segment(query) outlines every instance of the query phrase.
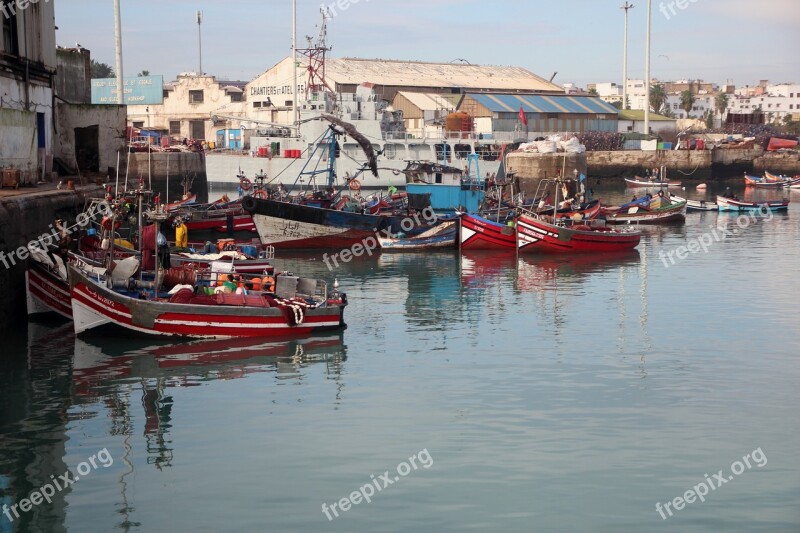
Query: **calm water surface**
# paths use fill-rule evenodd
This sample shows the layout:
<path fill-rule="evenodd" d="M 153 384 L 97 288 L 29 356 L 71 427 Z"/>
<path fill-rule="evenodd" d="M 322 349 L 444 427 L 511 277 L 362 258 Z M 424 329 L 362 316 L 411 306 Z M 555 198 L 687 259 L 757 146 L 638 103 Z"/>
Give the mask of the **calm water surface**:
<path fill-rule="evenodd" d="M 0 531 L 697 531 L 800 531 L 800 337 L 797 330 L 800 252 L 800 193 L 790 213 L 736 227 L 736 216 L 713 213 L 689 214 L 686 225 L 648 229 L 638 253 L 612 258 L 521 258 L 449 253 L 382 255 L 353 262 L 330 274 L 318 254 L 278 257 L 277 267 L 338 280 L 350 299 L 345 333 L 283 342 L 220 341 L 173 344 L 95 337 L 73 340 L 70 324 L 38 323 L 5 339 L 0 366 L 0 496 L 9 506 L 106 448 L 114 461 L 108 468 L 100 464 L 67 489 L 11 522 L 0 514 Z M 765 458 L 704 497 L 663 520 L 657 509 L 720 471 L 729 478 L 733 463 L 759 448 Z M 330 522 L 322 510 L 387 472 L 400 479 Z M 738 232 L 672 265 L 666 254 L 713 231 L 721 220 Z M 604 200 L 619 201 L 632 193 L 621 188 L 602 191 Z M 412 469 L 408 459 L 425 450 Z"/>

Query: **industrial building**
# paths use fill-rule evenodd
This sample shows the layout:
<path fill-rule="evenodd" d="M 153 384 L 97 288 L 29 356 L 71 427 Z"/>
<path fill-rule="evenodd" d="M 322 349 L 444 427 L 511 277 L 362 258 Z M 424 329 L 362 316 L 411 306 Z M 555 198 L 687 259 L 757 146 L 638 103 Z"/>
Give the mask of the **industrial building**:
<path fill-rule="evenodd" d="M 587 131 L 616 132 L 618 128 L 618 109 L 597 97 L 583 96 L 519 94 L 480 93 L 468 92 L 463 97 L 457 110 L 468 115 L 474 120 L 475 133 L 504 143 L 522 138 L 534 138 L 556 132 L 570 132 L 579 133 Z"/>
<path fill-rule="evenodd" d="M 520 67 L 474 65 L 459 63 L 436 63 L 375 59 L 340 58 L 325 60 L 324 73 L 319 73 L 327 81 L 328 89 L 338 94 L 347 93 L 355 94 L 358 86 L 366 82 L 374 87 L 376 98 L 392 103 L 399 92 L 409 92 L 459 96 L 466 92 L 483 92 L 564 94 L 564 89 Z M 283 60 L 247 84 L 248 116 L 252 119 L 281 124 L 291 123 L 291 111 L 295 93 L 301 93 L 300 102 L 304 100 L 308 75 L 308 62 L 300 59 L 298 86 L 293 90 L 294 65 L 291 56 Z M 411 129 L 419 129 L 418 123 L 413 123 Z"/>

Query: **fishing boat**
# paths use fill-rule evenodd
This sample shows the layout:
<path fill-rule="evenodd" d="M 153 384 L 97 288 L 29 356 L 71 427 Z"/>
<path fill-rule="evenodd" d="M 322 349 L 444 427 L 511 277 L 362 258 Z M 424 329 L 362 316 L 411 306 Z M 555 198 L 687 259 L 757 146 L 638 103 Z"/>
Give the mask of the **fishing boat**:
<path fill-rule="evenodd" d="M 493 221 L 483 217 L 464 213 L 459 216 L 459 242 L 461 250 L 490 250 L 515 251 L 517 246 L 516 241 L 516 230 L 514 226 Z"/>
<path fill-rule="evenodd" d="M 720 212 L 746 212 L 763 211 L 767 210 L 776 212 L 779 211 L 787 211 L 790 203 L 790 199 L 777 200 L 761 202 L 746 202 L 742 201 L 737 198 L 731 198 L 723 196 L 718 196 L 717 199 L 718 208 Z"/>
<path fill-rule="evenodd" d="M 281 337 L 310 334 L 318 331 L 335 330 L 346 327 L 343 316 L 347 301 L 346 296 L 335 291 L 329 296 L 326 282 L 282 274 L 276 278 L 276 289 L 274 293 L 256 291 L 249 294 L 224 294 L 196 296 L 192 289 L 184 289 L 171 296 L 159 294 L 149 294 L 143 299 L 144 292 L 140 290 L 130 291 L 126 288 L 110 289 L 104 280 L 98 281 L 76 265 L 69 264 L 70 291 L 75 334 L 79 334 L 104 326 L 113 326 L 145 335 L 200 338 L 262 337 Z"/>
<path fill-rule="evenodd" d="M 631 250 L 640 244 L 641 232 L 624 229 L 617 230 L 606 226 L 603 221 L 597 221 L 586 224 L 582 223 L 574 224 L 564 221 L 554 224 L 551 218 L 531 213 L 521 213 L 517 220 L 517 244 L 520 253 L 542 253 L 546 254 L 569 253 L 611 253 Z"/>
<path fill-rule="evenodd" d="M 298 176 L 298 181 L 305 177 L 309 178 L 310 190 L 296 197 L 262 198 L 248 196 L 242 199 L 242 206 L 252 217 L 262 243 L 280 250 L 347 248 L 371 238 L 375 238 L 376 233 L 417 235 L 431 228 L 436 221 L 428 195 L 408 194 L 406 208 L 391 213 L 369 214 L 363 200 L 358 193 L 361 189 L 360 174 L 346 177 L 346 189 L 337 191 L 337 176 L 335 168 L 338 137 L 346 134 L 360 144 L 370 161 L 360 172 L 371 171 L 374 176 L 378 173 L 376 155 L 369 140 L 358 132 L 352 125 L 330 116 L 325 115 L 331 125 L 325 143 L 319 143 Z M 317 188 L 316 178 L 323 173 L 327 177 L 324 189 Z M 325 162 L 324 169 L 314 160 Z M 350 191 L 350 195 L 344 194 L 344 190 Z"/>
<path fill-rule="evenodd" d="M 718 204 L 715 202 L 703 200 L 686 200 L 687 206 L 687 211 L 693 211 L 697 212 L 702 211 L 718 211 Z M 672 196 L 673 200 L 680 201 L 679 197 Z"/>
<path fill-rule="evenodd" d="M 520 254 L 527 253 L 557 254 L 568 253 L 610 253 L 631 250 L 640 244 L 641 232 L 626 229 L 614 229 L 607 226 L 604 220 L 583 220 L 579 218 L 557 218 L 558 211 L 554 208 L 549 215 L 533 212 L 522 208 L 516 220 L 516 245 Z M 540 181 L 537 191 L 537 196 L 551 184 L 555 190 L 556 205 L 558 205 L 559 192 L 564 185 L 562 179 L 548 180 Z"/>
<path fill-rule="evenodd" d="M 675 201 L 665 197 L 658 196 L 648 199 L 640 199 L 616 208 L 603 208 L 606 219 L 609 224 L 660 224 L 684 221 L 687 210 L 687 200 Z"/>
<path fill-rule="evenodd" d="M 580 206 L 576 209 L 571 207 L 560 209 L 556 211 L 556 218 L 559 219 L 582 220 L 586 221 L 591 220 L 595 220 L 602 213 L 602 205 L 600 200 L 594 200 Z M 552 215 L 553 208 L 548 209 L 546 208 L 537 211 L 540 213 L 545 213 L 549 211 Z"/>
<path fill-rule="evenodd" d="M 251 274 L 266 274 L 271 275 L 275 272 L 272 263 L 274 256 L 274 249 L 254 255 L 248 255 L 240 250 L 224 250 L 217 252 L 202 253 L 184 252 L 170 254 L 170 264 L 179 267 L 192 267 L 200 269 L 210 269 L 214 263 L 224 263 L 230 265 L 231 272 Z"/>
<path fill-rule="evenodd" d="M 637 176 L 633 179 L 624 178 L 627 188 L 655 188 L 678 187 L 682 187 L 682 182 L 678 181 L 653 181 Z"/>
<path fill-rule="evenodd" d="M 766 180 L 773 182 L 784 182 L 791 181 L 790 177 L 782 175 L 775 175 L 765 170 L 764 175 Z"/>
<path fill-rule="evenodd" d="M 378 240 L 382 250 L 391 252 L 422 251 L 441 249 L 454 249 L 456 246 L 456 240 L 458 233 L 458 224 L 457 220 L 443 220 L 431 229 L 413 237 L 379 237 Z"/>
<path fill-rule="evenodd" d="M 789 181 L 785 179 L 778 179 L 778 180 L 767 177 L 760 177 L 745 175 L 745 182 L 746 186 L 758 188 L 779 189 L 784 187 Z"/>

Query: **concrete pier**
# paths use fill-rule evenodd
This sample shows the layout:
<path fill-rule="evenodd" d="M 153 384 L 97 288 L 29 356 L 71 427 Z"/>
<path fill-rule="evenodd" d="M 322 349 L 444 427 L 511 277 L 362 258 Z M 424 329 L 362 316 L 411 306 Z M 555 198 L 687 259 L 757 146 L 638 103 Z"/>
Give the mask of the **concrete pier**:
<path fill-rule="evenodd" d="M 103 197 L 103 188 L 96 186 L 78 187 L 76 191 L 58 190 L 51 187 L 47 189 L 22 189 L 15 191 L 0 191 L 0 331 L 27 322 L 25 304 L 26 296 L 24 278 L 26 260 L 20 257 L 20 248 L 24 249 L 30 242 L 51 231 L 55 219 L 74 220 L 76 215 L 83 211 L 86 201 L 91 198 Z M 21 255 L 25 256 L 24 250 Z"/>
<path fill-rule="evenodd" d="M 208 189 L 205 157 L 203 153 L 168 153 L 160 152 L 151 154 L 143 153 L 130 153 L 128 176 L 129 189 L 137 188 L 141 178 L 146 186 L 151 178 L 154 192 L 161 195 L 162 204 L 167 202 L 167 180 L 169 183 L 169 202 L 175 202 L 181 199 L 183 192 L 182 180 L 187 176 L 194 178 L 191 191 L 198 195 L 197 203 L 204 203 L 208 201 Z M 124 173 L 119 180 L 122 189 L 125 178 Z"/>

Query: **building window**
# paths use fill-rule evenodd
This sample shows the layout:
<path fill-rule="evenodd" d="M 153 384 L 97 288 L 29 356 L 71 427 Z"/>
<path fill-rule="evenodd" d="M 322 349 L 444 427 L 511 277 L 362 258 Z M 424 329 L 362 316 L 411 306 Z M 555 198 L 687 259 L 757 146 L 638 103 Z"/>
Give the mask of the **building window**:
<path fill-rule="evenodd" d="M 790 104 L 790 109 L 794 109 L 794 104 Z"/>
<path fill-rule="evenodd" d="M 133 128 L 140 129 L 144 127 L 144 121 L 134 121 L 133 124 Z"/>
<path fill-rule="evenodd" d="M 231 92 L 230 97 L 231 102 L 240 102 L 244 99 L 242 93 L 232 93 Z"/>
<path fill-rule="evenodd" d="M 164 89 L 162 93 L 163 94 L 163 98 L 168 98 L 170 94 L 170 91 L 166 89 Z"/>
<path fill-rule="evenodd" d="M 285 105 L 286 107 L 290 107 L 293 106 L 293 101 L 285 101 Z"/>
<path fill-rule="evenodd" d="M 192 104 L 199 104 L 204 102 L 204 90 L 189 90 L 189 102 Z"/>
<path fill-rule="evenodd" d="M 262 102 L 258 101 L 254 101 L 256 102 L 253 102 L 253 108 L 261 108 L 262 106 Z"/>
<path fill-rule="evenodd" d="M 19 38 L 17 20 L 17 12 L 12 5 L 8 4 L 8 10 L 4 4 L 4 13 L 8 12 L 8 14 L 2 18 L 3 22 L 2 26 L 3 44 L 3 51 L 8 54 L 18 56 L 19 54 Z"/>
<path fill-rule="evenodd" d="M 170 121 L 169 126 L 169 131 L 170 135 L 180 135 L 181 131 L 181 122 L 179 121 Z"/>

